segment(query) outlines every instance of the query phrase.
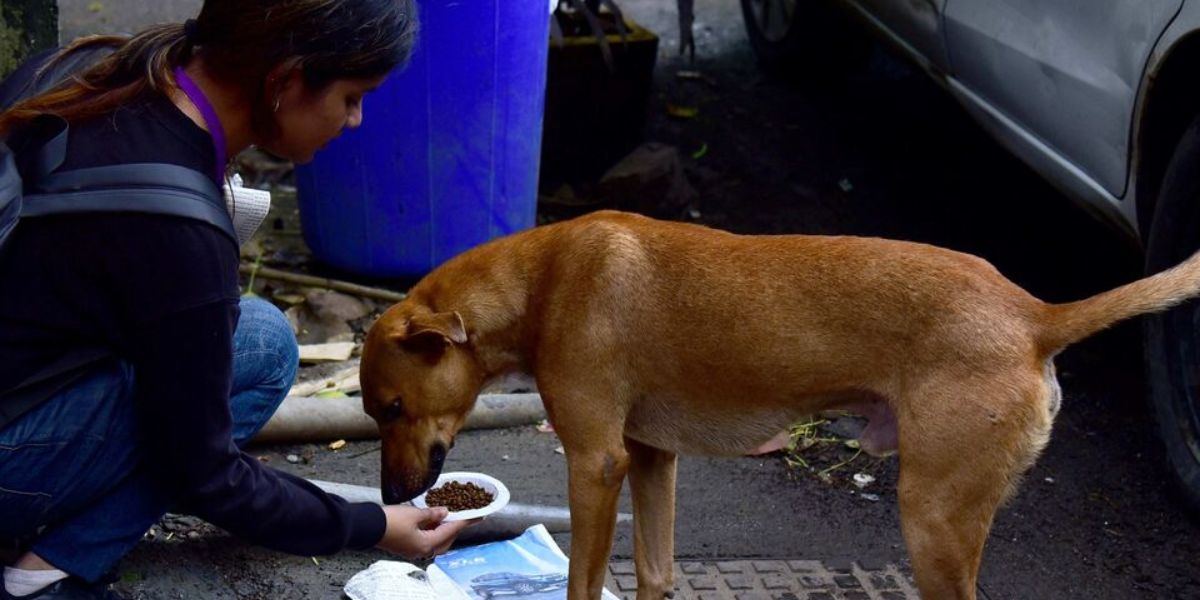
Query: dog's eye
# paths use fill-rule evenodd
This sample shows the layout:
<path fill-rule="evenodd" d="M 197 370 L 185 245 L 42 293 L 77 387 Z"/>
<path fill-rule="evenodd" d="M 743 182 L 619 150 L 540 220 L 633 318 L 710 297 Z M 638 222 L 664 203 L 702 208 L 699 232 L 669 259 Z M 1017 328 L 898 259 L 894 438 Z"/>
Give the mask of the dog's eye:
<path fill-rule="evenodd" d="M 397 398 L 388 406 L 384 410 L 383 415 L 383 419 L 387 421 L 391 421 L 399 419 L 404 416 L 403 405 L 401 399 Z"/>

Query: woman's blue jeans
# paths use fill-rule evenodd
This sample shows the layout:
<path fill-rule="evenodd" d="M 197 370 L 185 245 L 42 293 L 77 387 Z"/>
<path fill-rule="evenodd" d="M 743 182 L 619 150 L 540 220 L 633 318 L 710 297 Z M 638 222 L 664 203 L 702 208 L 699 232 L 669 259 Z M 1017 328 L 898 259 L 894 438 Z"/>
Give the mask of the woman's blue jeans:
<path fill-rule="evenodd" d="M 184 428 L 186 423 L 139 423 L 133 396 L 135 373 L 128 364 L 113 359 L 105 366 L 0 430 L 0 537 L 33 539 L 30 550 L 60 569 L 88 581 L 96 581 L 116 564 L 170 507 L 171 501 L 142 464 L 146 449 L 140 441 L 143 427 Z M 293 382 L 298 364 L 297 342 L 285 317 L 270 303 L 257 299 L 241 301 L 241 312 L 234 338 L 233 377 L 230 404 L 234 423 L 233 438 L 240 447 L 250 440 L 272 416 Z"/>

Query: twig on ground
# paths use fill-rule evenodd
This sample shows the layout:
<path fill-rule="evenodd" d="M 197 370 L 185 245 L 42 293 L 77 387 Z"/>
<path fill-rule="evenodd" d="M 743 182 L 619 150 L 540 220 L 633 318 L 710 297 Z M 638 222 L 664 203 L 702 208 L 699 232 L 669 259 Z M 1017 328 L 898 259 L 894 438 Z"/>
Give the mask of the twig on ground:
<path fill-rule="evenodd" d="M 313 287 L 320 287 L 385 301 L 398 302 L 405 298 L 406 294 L 389 290 L 360 285 L 348 282 L 325 278 L 288 272 L 267 267 L 258 267 L 248 264 L 242 264 L 239 269 L 241 273 L 261 278 L 278 280 Z"/>
<path fill-rule="evenodd" d="M 821 471 L 817 476 L 824 476 L 854 461 L 863 452 L 860 448 L 851 458 L 831 466 Z"/>
<path fill-rule="evenodd" d="M 351 459 L 360 457 L 370 453 L 377 452 L 381 450 L 381 446 L 376 446 L 376 447 L 363 451 L 350 455 L 347 458 Z"/>

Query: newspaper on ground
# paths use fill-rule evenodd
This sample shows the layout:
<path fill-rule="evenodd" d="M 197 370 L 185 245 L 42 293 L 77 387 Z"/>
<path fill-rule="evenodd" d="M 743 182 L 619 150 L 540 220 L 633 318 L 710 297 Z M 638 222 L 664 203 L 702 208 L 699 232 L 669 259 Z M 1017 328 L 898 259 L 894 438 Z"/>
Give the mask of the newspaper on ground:
<path fill-rule="evenodd" d="M 395 561 L 380 561 L 352 577 L 345 587 L 346 595 L 353 600 L 488 600 L 499 597 L 514 598 L 535 598 L 539 600 L 565 600 L 568 574 L 568 559 L 542 524 L 538 524 L 528 529 L 518 538 L 457 549 L 440 556 L 424 571 L 411 564 Z M 604 600 L 619 600 L 607 589 L 603 593 Z"/>
<path fill-rule="evenodd" d="M 356 574 L 345 584 L 344 593 L 352 600 L 441 600 L 447 598 L 459 598 L 462 592 L 451 582 L 440 582 L 441 588 L 434 585 L 425 571 L 410 563 L 397 561 L 377 561 L 367 569 Z"/>

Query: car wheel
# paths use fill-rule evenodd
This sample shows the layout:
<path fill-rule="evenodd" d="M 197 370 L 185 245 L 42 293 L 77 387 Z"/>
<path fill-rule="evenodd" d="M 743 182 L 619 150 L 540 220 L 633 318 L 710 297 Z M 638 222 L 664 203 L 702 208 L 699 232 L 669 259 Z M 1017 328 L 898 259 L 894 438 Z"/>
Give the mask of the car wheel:
<path fill-rule="evenodd" d="M 1192 300 L 1167 312 L 1147 317 L 1145 329 L 1145 354 L 1151 401 L 1168 462 L 1186 501 L 1194 511 L 1200 512 L 1200 301 Z M 1150 234 L 1147 256 L 1147 273 L 1155 273 L 1180 263 L 1200 248 L 1200 171 L 1195 166 L 1200 163 L 1200 116 L 1185 132 L 1172 158 L 1163 181 Z"/>
<path fill-rule="evenodd" d="M 856 65 L 865 63 L 871 49 L 869 41 L 854 25 L 843 11 L 835 9 L 828 0 L 741 0 L 741 6 L 749 40 L 762 67 L 771 73 L 800 75 L 807 74 L 832 75 Z"/>
<path fill-rule="evenodd" d="M 536 591 L 534 585 L 527 583 L 519 583 L 514 586 L 514 590 L 520 594 L 525 595 L 534 593 Z"/>

